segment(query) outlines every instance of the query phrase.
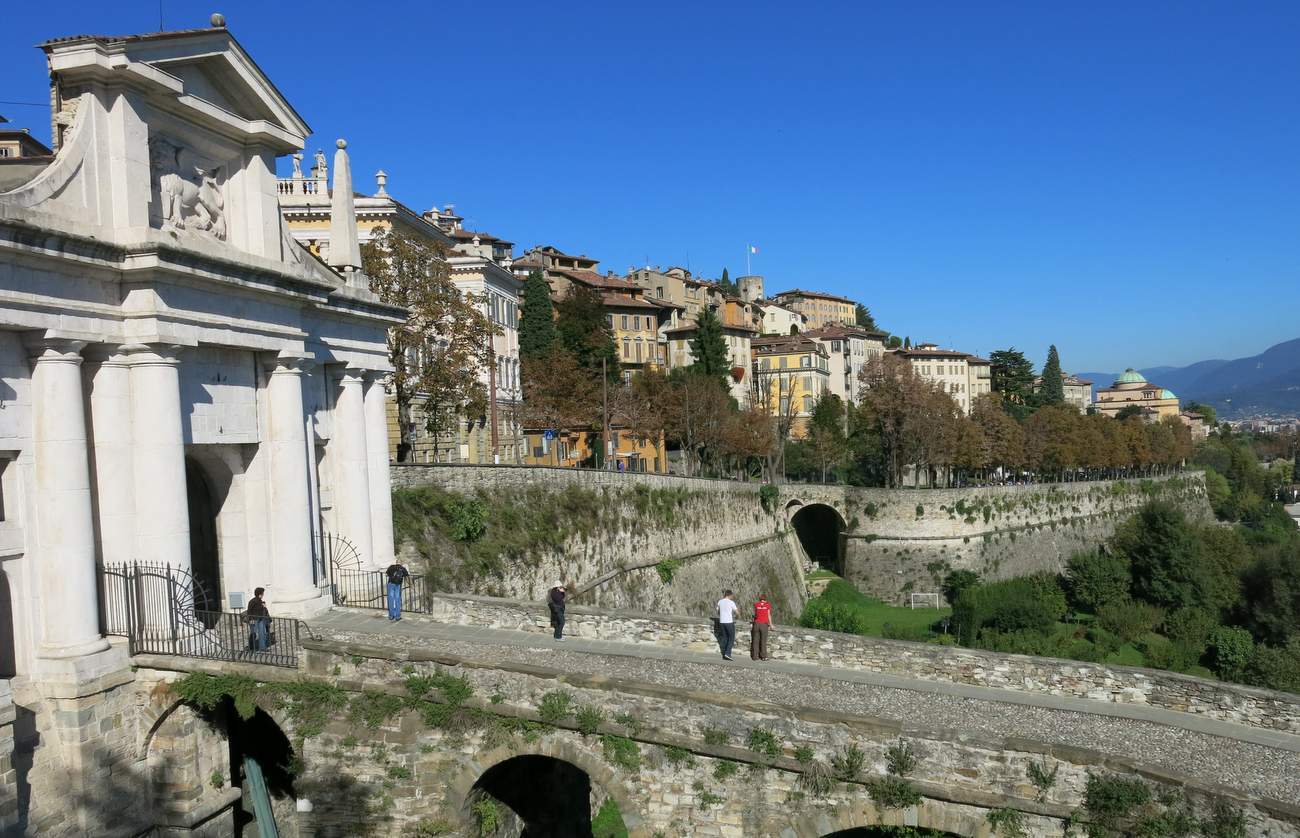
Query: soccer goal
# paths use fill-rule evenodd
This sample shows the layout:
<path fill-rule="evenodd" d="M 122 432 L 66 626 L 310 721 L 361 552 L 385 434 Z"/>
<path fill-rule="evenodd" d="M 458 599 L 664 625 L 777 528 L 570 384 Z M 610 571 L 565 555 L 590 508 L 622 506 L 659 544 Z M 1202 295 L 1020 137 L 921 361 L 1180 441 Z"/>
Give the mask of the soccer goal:
<path fill-rule="evenodd" d="M 934 608 L 936 609 L 941 607 L 940 593 L 910 593 L 909 607 L 913 609 L 920 607 L 925 608 Z"/>

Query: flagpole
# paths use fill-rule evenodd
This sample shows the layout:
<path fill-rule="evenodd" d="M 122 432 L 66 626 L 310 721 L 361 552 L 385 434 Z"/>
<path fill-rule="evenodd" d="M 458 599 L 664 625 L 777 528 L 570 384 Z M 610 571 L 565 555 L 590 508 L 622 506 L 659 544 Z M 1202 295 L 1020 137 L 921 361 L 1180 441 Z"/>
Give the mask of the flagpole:
<path fill-rule="evenodd" d="M 751 275 L 752 271 L 750 263 L 751 253 L 751 247 L 748 243 L 746 246 L 746 264 L 747 266 L 746 275 Z"/>

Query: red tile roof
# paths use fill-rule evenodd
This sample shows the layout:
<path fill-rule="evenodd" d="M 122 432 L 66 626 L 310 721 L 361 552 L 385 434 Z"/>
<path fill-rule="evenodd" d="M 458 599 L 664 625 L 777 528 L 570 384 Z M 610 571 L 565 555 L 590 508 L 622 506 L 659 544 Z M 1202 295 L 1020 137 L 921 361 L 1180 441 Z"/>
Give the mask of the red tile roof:
<path fill-rule="evenodd" d="M 855 301 L 847 298 L 821 292 L 803 290 L 797 288 L 775 294 L 774 298 L 779 299 L 785 297 L 801 296 L 825 299 L 837 302 L 846 303 L 852 305 L 856 305 Z"/>

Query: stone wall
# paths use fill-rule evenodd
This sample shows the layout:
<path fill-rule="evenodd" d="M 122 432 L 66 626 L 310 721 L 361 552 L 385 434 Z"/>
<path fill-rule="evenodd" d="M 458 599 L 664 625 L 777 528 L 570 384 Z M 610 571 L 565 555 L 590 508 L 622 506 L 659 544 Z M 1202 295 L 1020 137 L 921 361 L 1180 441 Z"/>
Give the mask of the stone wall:
<path fill-rule="evenodd" d="M 851 530 L 845 535 L 845 576 L 864 592 L 892 602 L 903 601 L 910 592 L 938 592 L 943 576 L 952 569 L 971 569 L 987 579 L 1002 579 L 1040 571 L 1059 572 L 1074 553 L 1089 550 L 1112 535 L 1116 526 L 1151 499 L 1167 500 L 1181 506 L 1192 520 L 1209 520 L 1210 512 L 1201 475 L 1191 473 L 1152 480 L 1134 481 L 1104 481 L 1054 485 L 911 491 L 858 490 L 853 496 L 854 507 L 849 510 Z"/>
<path fill-rule="evenodd" d="M 1155 670 L 987 652 L 957 647 L 889 640 L 776 625 L 770 635 L 771 655 L 775 660 L 818 664 L 918 679 L 951 682 L 1034 694 L 1064 696 L 1115 703 L 1153 706 L 1266 729 L 1300 733 L 1300 696 Z M 701 619 L 632 613 L 612 613 L 572 606 L 567 613 L 566 633 L 580 637 L 711 652 L 717 648 L 710 622 Z M 549 619 L 545 607 L 531 603 L 471 596 L 443 595 L 432 598 L 432 618 L 442 622 L 549 634 Z M 749 625 L 738 624 L 737 649 L 745 649 L 749 642 Z"/>
<path fill-rule="evenodd" d="M 680 479 L 657 475 L 492 466 L 481 467 L 403 466 L 396 469 L 394 481 L 413 491 L 425 485 L 464 498 L 481 498 L 490 509 L 483 543 L 491 543 L 494 528 L 520 525 L 497 519 L 509 509 L 544 507 L 565 510 L 574 531 L 512 544 L 486 563 L 474 564 L 476 545 L 457 544 L 431 524 L 399 526 L 399 552 L 414 572 L 424 574 L 433 588 L 513 597 L 540 602 L 556 580 L 565 580 L 583 605 L 705 615 L 728 586 L 749 597 L 762 589 L 788 613 L 798 613 L 805 599 L 802 552 L 782 518 L 763 509 L 756 486 L 724 481 Z"/>
<path fill-rule="evenodd" d="M 375 835 L 478 834 L 470 802 L 482 799 L 474 787 L 489 769 L 523 755 L 550 757 L 579 767 L 594 785 L 591 806 L 608 796 L 616 802 L 633 838 L 661 835 L 730 836 L 811 836 L 876 824 L 923 826 L 969 836 L 989 834 L 988 812 L 1004 807 L 1021 812 L 1028 835 L 1061 836 L 1063 821 L 1080 803 L 1089 772 L 1141 773 L 1147 780 L 1181 788 L 1202 812 L 1225 791 L 1148 769 L 1138 761 L 1023 740 L 956 739 L 943 728 L 902 730 L 896 723 L 800 708 L 796 699 L 777 706 L 709 689 L 671 690 L 648 684 L 555 671 L 544 665 L 489 667 L 413 647 L 395 659 L 393 650 L 335 641 L 309 641 L 308 673 L 347 692 L 370 719 L 365 728 L 341 709 L 321 734 L 306 741 L 300 787 L 313 806 L 299 828 L 317 835 L 339 835 L 366 815 Z M 863 785 L 885 774 L 887 749 L 905 741 L 918 759 L 908 778 L 922 803 L 897 810 L 874 804 Z M 1255 804 L 1228 796 L 1243 811 L 1249 836 L 1297 836 L 1300 811 L 1279 803 Z M 864 752 L 863 768 L 855 782 L 837 783 L 823 796 L 809 790 L 804 775 L 823 769 L 850 744 Z M 409 698 L 412 678 L 457 675 L 467 686 L 458 709 L 448 710 L 436 689 L 426 695 L 435 703 L 407 710 L 402 699 Z M 1055 774 L 1055 783 L 1041 794 L 1028 779 L 1031 762 Z M 544 716 L 540 707 L 562 694 L 568 703 L 564 712 Z M 757 730 L 774 746 L 765 754 L 753 741 Z M 798 747 L 806 748 L 803 763 L 794 757 Z"/>

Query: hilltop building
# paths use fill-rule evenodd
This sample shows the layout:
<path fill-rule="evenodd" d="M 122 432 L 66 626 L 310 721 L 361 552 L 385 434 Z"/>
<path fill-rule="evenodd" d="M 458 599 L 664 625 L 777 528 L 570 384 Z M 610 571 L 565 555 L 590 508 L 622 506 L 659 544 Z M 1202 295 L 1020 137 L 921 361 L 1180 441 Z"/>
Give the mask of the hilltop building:
<path fill-rule="evenodd" d="M 934 383 L 951 396 L 965 414 L 969 415 L 977 398 L 991 392 L 991 365 L 988 360 L 956 350 L 941 348 L 932 343 L 923 343 L 909 349 L 887 350 L 910 362 L 915 373 L 923 379 Z"/>
<path fill-rule="evenodd" d="M 886 333 L 864 329 L 856 326 L 831 325 L 803 332 L 802 336 L 817 341 L 827 352 L 829 364 L 829 390 L 847 403 L 858 404 L 860 393 L 859 379 L 862 369 L 867 363 L 882 356 L 885 351 Z"/>
<path fill-rule="evenodd" d="M 809 326 L 808 318 L 801 312 L 791 307 L 769 300 L 763 300 L 756 303 L 761 313 L 761 323 L 760 330 L 763 335 L 789 335 L 805 331 Z"/>
<path fill-rule="evenodd" d="M 1080 413 L 1086 413 L 1092 402 L 1092 390 L 1093 382 L 1062 372 L 1061 377 L 1063 388 L 1065 404 L 1076 409 Z M 1036 393 L 1042 388 L 1042 377 L 1034 378 L 1032 387 Z"/>
<path fill-rule="evenodd" d="M 1130 367 L 1109 387 L 1098 391 L 1095 407 L 1098 412 L 1114 418 L 1127 407 L 1136 407 L 1145 421 L 1153 422 L 1166 417 L 1176 417 L 1181 413 L 1178 397 L 1169 390 L 1150 383 L 1139 372 Z"/>
<path fill-rule="evenodd" d="M 772 301 L 802 314 L 805 320 L 806 328 L 814 329 L 829 325 L 856 325 L 856 303 L 846 298 L 820 292 L 794 289 L 774 295 Z"/>
<path fill-rule="evenodd" d="M 382 170 L 376 173 L 376 190 L 372 195 L 354 194 L 352 200 L 360 244 L 365 244 L 389 228 L 445 251 L 451 279 L 462 293 L 481 301 L 481 308 L 498 330 L 494 343 L 493 364 L 477 373 L 489 392 L 489 409 L 485 416 L 463 416 L 436 435 L 428 429 L 424 398 L 416 393 L 407 418 L 398 417 L 397 405 L 390 403 L 390 456 L 408 462 L 466 462 L 470 463 L 521 462 L 525 452 L 518 412 L 522 396 L 518 336 L 521 281 L 512 271 L 512 243 L 486 233 L 466 231 L 450 205 L 420 214 L 388 193 L 388 175 Z M 304 175 L 301 154 L 294 154 L 292 175 L 277 182 L 280 210 L 294 239 L 328 262 L 334 223 L 328 165 L 323 152 L 316 151 L 314 166 Z M 399 450 L 401 421 L 406 421 L 410 450 Z"/>
<path fill-rule="evenodd" d="M 765 400 L 772 415 L 779 421 L 789 419 L 792 438 L 804 437 L 817 400 L 830 389 L 830 365 L 828 353 L 819 341 L 800 335 L 754 337 L 752 344 L 753 387 L 752 396 L 761 405 Z"/>

